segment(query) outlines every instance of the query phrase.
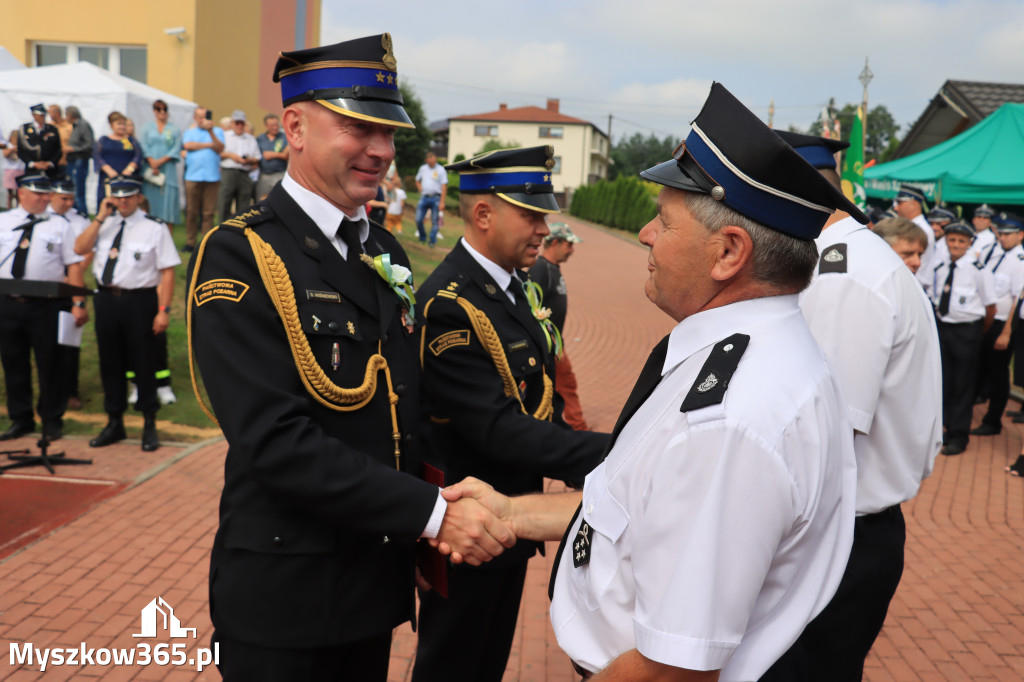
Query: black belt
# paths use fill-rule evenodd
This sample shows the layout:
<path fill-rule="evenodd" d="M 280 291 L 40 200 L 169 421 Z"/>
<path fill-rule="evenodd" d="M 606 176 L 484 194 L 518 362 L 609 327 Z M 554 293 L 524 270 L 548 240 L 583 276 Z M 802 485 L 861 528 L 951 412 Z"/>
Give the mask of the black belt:
<path fill-rule="evenodd" d="M 99 292 L 106 293 L 116 296 L 139 294 L 143 294 L 152 292 L 156 292 L 157 287 L 150 287 L 134 289 L 127 289 L 115 286 L 99 286 Z"/>
<path fill-rule="evenodd" d="M 982 324 L 984 320 L 981 318 L 976 320 L 967 322 L 949 322 L 939 319 L 938 323 L 942 325 L 953 326 L 961 326 L 978 325 Z"/>
<path fill-rule="evenodd" d="M 438 194 L 425 194 L 422 196 L 426 198 L 433 197 L 438 197 L 440 196 L 439 192 Z"/>
<path fill-rule="evenodd" d="M 901 506 L 898 504 L 871 514 L 865 514 L 856 518 L 863 523 L 871 523 L 887 521 L 892 521 L 898 518 L 901 513 Z"/>

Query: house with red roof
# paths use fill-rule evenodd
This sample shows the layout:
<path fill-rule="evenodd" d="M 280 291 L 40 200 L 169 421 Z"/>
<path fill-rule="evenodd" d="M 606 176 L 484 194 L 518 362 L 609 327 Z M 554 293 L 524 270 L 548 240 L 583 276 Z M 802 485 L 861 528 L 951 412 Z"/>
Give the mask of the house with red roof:
<path fill-rule="evenodd" d="M 454 117 L 449 120 L 448 159 L 453 161 L 459 153 L 468 158 L 478 153 L 490 139 L 522 147 L 549 145 L 554 148 L 555 167 L 552 172 L 553 187 L 560 204 L 564 207 L 567 196 L 573 189 L 607 177 L 609 161 L 610 145 L 607 135 L 590 122 L 563 114 L 559 110 L 559 99 L 548 99 L 546 108 L 531 106 L 512 108 L 500 103 L 498 110 L 479 114 Z"/>

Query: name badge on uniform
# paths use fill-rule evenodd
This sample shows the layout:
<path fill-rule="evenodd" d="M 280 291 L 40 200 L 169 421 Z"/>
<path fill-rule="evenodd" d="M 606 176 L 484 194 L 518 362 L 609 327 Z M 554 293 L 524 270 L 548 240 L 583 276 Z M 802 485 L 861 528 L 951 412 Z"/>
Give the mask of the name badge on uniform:
<path fill-rule="evenodd" d="M 592 545 L 593 531 L 584 517 L 573 541 L 572 551 L 574 568 L 578 568 L 589 563 L 591 556 L 591 549 Z"/>
<path fill-rule="evenodd" d="M 55 244 L 52 242 L 47 242 L 46 249 L 49 253 L 53 253 L 55 250 Z"/>

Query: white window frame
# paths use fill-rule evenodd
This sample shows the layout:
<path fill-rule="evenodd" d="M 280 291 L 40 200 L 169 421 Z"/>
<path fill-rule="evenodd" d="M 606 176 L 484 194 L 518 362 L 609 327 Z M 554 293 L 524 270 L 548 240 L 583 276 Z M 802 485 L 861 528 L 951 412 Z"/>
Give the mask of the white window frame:
<path fill-rule="evenodd" d="M 79 47 L 94 48 L 108 48 L 109 64 L 107 71 L 121 76 L 121 49 L 142 49 L 147 51 L 147 71 L 148 69 L 148 46 L 144 45 L 85 43 L 75 43 L 52 41 L 32 41 L 31 57 L 32 67 L 38 66 L 36 46 L 67 47 L 67 59 L 66 63 L 70 64 L 79 62 Z M 146 76 L 148 82 L 148 72 Z"/>

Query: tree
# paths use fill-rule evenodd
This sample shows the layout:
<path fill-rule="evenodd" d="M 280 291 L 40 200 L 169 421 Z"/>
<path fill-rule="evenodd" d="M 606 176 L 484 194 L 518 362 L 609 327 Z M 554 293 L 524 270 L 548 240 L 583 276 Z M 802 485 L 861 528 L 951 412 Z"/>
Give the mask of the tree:
<path fill-rule="evenodd" d="M 865 159 L 874 158 L 881 162 L 889 160 L 894 153 L 900 142 L 898 136 L 899 126 L 885 105 L 877 105 L 868 113 L 865 137 Z M 850 129 L 859 104 L 849 102 L 836 112 L 834 99 L 830 99 L 828 107 L 833 116 L 838 116 L 841 123 L 842 139 L 848 142 Z M 820 113 L 807 134 L 816 135 L 822 135 L 822 114 Z"/>
<path fill-rule="evenodd" d="M 424 113 L 423 105 L 412 86 L 402 83 L 399 88 L 404 101 L 404 107 L 415 128 L 411 129 L 400 127 L 396 129 L 394 141 L 396 151 L 395 162 L 400 176 L 404 177 L 415 174 L 417 170 L 424 160 L 432 139 L 432 135 Z"/>
<path fill-rule="evenodd" d="M 609 179 L 613 179 L 621 175 L 632 177 L 636 177 L 640 171 L 644 170 L 664 161 L 669 158 L 677 142 L 670 137 L 659 140 L 653 133 L 645 138 L 639 131 L 628 138 L 622 137 L 618 144 L 613 145 L 610 154 L 612 161 L 609 171 Z"/>
<path fill-rule="evenodd" d="M 522 147 L 521 143 L 515 141 L 503 142 L 496 138 L 487 140 L 474 156 L 488 152 L 501 149 L 518 148 Z"/>

